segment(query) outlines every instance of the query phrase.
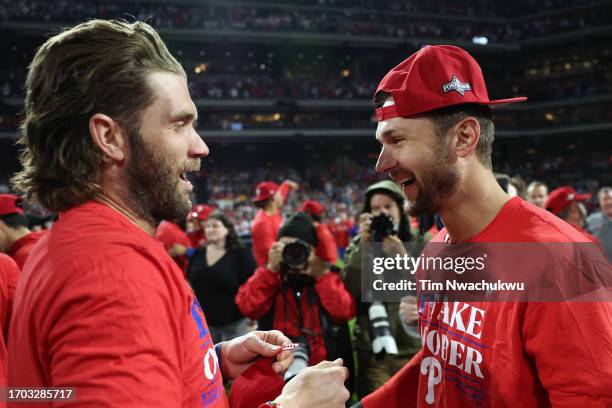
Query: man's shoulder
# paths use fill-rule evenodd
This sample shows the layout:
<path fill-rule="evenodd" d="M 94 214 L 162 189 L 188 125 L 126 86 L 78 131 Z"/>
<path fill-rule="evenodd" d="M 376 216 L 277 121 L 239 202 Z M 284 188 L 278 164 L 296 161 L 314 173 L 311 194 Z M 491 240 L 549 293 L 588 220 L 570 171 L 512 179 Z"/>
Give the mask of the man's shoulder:
<path fill-rule="evenodd" d="M 533 242 L 585 242 L 585 237 L 570 225 L 552 213 L 527 202 L 523 200 L 517 211 L 508 224 L 506 230 L 509 236 L 519 238 L 512 241 Z"/>

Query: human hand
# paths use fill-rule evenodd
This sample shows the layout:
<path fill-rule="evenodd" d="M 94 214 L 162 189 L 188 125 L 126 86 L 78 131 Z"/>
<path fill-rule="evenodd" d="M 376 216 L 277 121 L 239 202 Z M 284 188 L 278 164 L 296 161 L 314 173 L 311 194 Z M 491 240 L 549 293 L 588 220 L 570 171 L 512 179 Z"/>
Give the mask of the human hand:
<path fill-rule="evenodd" d="M 338 359 L 332 362 L 328 361 L 323 361 L 316 365 L 305 369 L 286 384 L 280 396 L 274 400 L 284 408 L 301 408 L 323 406 L 327 408 L 344 408 L 346 402 L 351 395 L 344 385 L 345 380 L 348 376 L 348 369 L 342 365 L 343 363 L 342 359 Z"/>
<path fill-rule="evenodd" d="M 316 279 L 318 279 L 328 273 L 329 273 L 329 269 L 326 264 L 322 259 L 317 256 L 312 252 L 309 260 L 308 267 L 300 273 L 308 275 Z"/>
<path fill-rule="evenodd" d="M 284 248 L 284 244 L 280 242 L 274 242 L 269 251 L 268 257 L 269 257 L 267 268 L 274 273 L 278 273 L 280 270 L 280 266 L 282 259 L 282 252 Z"/>
<path fill-rule="evenodd" d="M 273 370 L 277 375 L 282 375 L 293 361 L 293 355 L 289 350 L 278 353 L 282 345 L 290 344 L 293 342 L 281 332 L 277 330 L 269 331 L 254 331 L 247 334 L 222 343 L 221 352 L 221 364 L 223 371 L 224 377 L 228 379 L 235 379 L 245 370 L 253 364 L 259 357 L 272 357 L 276 356 L 275 361 L 272 365 Z"/>
<path fill-rule="evenodd" d="M 168 250 L 169 255 L 174 258 L 180 256 L 185 255 L 187 251 L 187 247 L 180 244 L 173 244 Z"/>
<path fill-rule="evenodd" d="M 359 222 L 359 226 L 360 242 L 370 242 L 372 239 L 372 235 L 370 229 L 372 221 L 373 216 L 369 213 L 364 213 L 360 215 Z"/>
<path fill-rule="evenodd" d="M 399 307 L 399 316 L 401 321 L 407 325 L 411 325 L 415 324 L 418 320 L 418 306 L 416 297 L 412 296 L 407 296 L 402 298 Z"/>
<path fill-rule="evenodd" d="M 393 256 L 398 254 L 403 255 L 407 253 L 405 248 L 401 240 L 395 235 L 390 235 L 382 239 L 382 248 L 384 253 L 389 256 Z"/>
<path fill-rule="evenodd" d="M 299 185 L 298 183 L 291 180 L 286 180 L 286 184 L 288 184 L 292 190 L 297 190 L 299 189 Z"/>

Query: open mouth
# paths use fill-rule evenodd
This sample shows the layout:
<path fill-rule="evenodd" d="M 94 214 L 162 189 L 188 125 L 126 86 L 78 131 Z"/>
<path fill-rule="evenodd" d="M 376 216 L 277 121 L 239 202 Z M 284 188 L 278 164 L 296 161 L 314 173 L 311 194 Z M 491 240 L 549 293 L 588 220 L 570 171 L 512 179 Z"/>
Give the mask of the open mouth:
<path fill-rule="evenodd" d="M 181 173 L 180 175 L 180 179 L 184 181 L 188 181 L 186 174 L 187 173 Z"/>

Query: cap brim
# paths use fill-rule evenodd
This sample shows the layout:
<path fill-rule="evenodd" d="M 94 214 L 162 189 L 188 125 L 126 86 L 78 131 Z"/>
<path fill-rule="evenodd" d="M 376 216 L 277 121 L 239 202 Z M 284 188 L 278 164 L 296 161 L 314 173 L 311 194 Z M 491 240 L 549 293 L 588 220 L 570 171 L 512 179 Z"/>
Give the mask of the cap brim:
<path fill-rule="evenodd" d="M 574 200 L 577 201 L 585 201 L 589 200 L 592 196 L 593 195 L 589 193 L 586 193 L 582 194 L 575 194 L 574 196 Z"/>
<path fill-rule="evenodd" d="M 519 102 L 523 102 L 527 100 L 527 97 L 514 97 L 516 98 L 501 99 L 490 101 L 486 104 L 491 105 L 502 105 L 514 103 Z"/>

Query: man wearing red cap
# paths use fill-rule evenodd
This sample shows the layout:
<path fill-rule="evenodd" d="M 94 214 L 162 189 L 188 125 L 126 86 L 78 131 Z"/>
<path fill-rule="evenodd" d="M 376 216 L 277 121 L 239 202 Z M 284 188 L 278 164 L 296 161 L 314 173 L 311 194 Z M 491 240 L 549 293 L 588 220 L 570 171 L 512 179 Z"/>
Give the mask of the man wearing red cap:
<path fill-rule="evenodd" d="M 276 235 L 282 223 L 282 215 L 280 210 L 286 201 L 288 193 L 291 189 L 297 190 L 298 184 L 289 180 L 285 180 L 280 186 L 275 183 L 270 181 L 266 181 L 259 183 L 256 187 L 256 193 L 252 200 L 254 204 L 259 210 L 254 218 L 251 228 L 252 248 L 258 266 L 263 266 L 267 264 L 269 250 L 276 238 Z"/>
<path fill-rule="evenodd" d="M 191 248 L 200 248 L 206 241 L 204 224 L 210 214 L 215 211 L 214 207 L 204 204 L 195 204 L 188 218 L 188 222 L 192 226 L 187 228 L 187 235 L 189 238 L 191 244 Z"/>
<path fill-rule="evenodd" d="M 9 331 L 8 385 L 12 387 L 76 387 L 77 406 L 98 407 L 185 407 L 228 408 L 223 379 L 234 379 L 262 357 L 268 358 L 273 372 L 280 375 L 292 361 L 291 353 L 280 348 L 291 341 L 279 331 L 256 332 L 213 345 L 203 310 L 176 264 L 155 237 L 155 226 L 164 219 L 184 220 L 191 209 L 190 194 L 193 188 L 185 173 L 199 171 L 201 159 L 209 154 L 208 148 L 195 129 L 198 113 L 188 91 L 185 70 L 169 52 L 154 28 L 143 22 L 91 20 L 49 38 L 36 52 L 27 76 L 26 108 L 20 142 L 24 149 L 20 157 L 23 168 L 13 179 L 15 188 L 47 208 L 62 213 L 50 232 L 41 238 L 24 267 L 15 298 L 14 314 Z M 277 402 L 286 407 L 320 406 L 326 400 L 334 407 L 342 407 L 349 393 L 342 385 L 347 371 L 336 361 L 307 369 L 284 388 Z M 47 407 L 65 401 L 46 401 Z"/>
<path fill-rule="evenodd" d="M 397 374 L 384 385 L 361 401 L 364 407 L 536 407 L 607 407 L 612 406 L 612 365 L 605 363 L 612 358 L 612 304 L 593 294 L 593 302 L 538 302 L 528 303 L 419 301 L 419 327 L 423 344 L 420 352 Z M 498 184 L 492 172 L 491 151 L 494 134 L 490 105 L 522 101 L 526 98 L 490 101 L 479 64 L 465 51 L 453 46 L 426 46 L 389 71 L 380 83 L 374 96 L 378 121 L 376 137 L 382 146 L 376 167 L 378 172 L 389 174 L 403 189 L 410 215 L 438 213 L 445 226 L 426 247 L 449 247 L 456 243 L 561 243 L 588 242 L 585 236 L 550 213 L 516 197 L 510 198 Z"/>
<path fill-rule="evenodd" d="M 317 200 L 307 200 L 302 203 L 299 210 L 309 215 L 317 232 L 318 242 L 315 250 L 315 254 L 324 261 L 333 265 L 336 265 L 338 253 L 336 244 L 333 236 L 328 226 L 322 222 L 322 217 L 324 210 L 322 205 Z"/>
<path fill-rule="evenodd" d="M 10 280 L 12 275 L 19 273 L 19 267 L 12 258 L 0 252 L 0 387 L 6 387 L 7 383 L 7 349 L 6 344 L 12 304 L 12 298 L 10 298 L 11 284 Z M 14 286 L 12 289 L 14 295 Z M 3 402 L 0 402 L 1 407 Z"/>
<path fill-rule="evenodd" d="M 10 194 L 0 194 L 0 251 L 6 253 L 16 261 L 21 269 L 37 241 L 47 232 L 44 230 L 33 232 L 28 228 L 28 221 L 23 211 L 18 204 L 20 200 L 17 196 Z"/>
<path fill-rule="evenodd" d="M 563 186 L 554 190 L 549 194 L 545 204 L 545 208 L 575 228 L 593 242 L 599 242 L 596 237 L 587 232 L 585 228 L 586 224 L 586 216 L 587 212 L 584 203 L 591 198 L 591 193 L 579 194 L 570 186 Z"/>

